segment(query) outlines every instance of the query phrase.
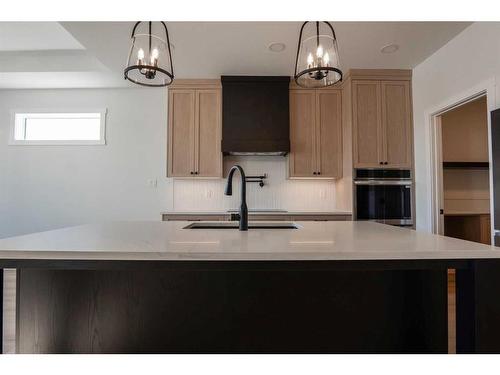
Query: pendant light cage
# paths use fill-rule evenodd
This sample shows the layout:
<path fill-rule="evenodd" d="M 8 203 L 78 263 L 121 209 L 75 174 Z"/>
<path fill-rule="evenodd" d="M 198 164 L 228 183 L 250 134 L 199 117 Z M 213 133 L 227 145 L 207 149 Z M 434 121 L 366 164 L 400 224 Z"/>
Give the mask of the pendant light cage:
<path fill-rule="evenodd" d="M 153 22 L 137 22 L 134 26 L 131 37 L 131 47 L 128 55 L 127 64 L 124 73 L 124 78 L 130 81 L 140 85 L 152 87 L 161 87 L 170 85 L 174 79 L 174 75 L 171 52 L 171 48 L 167 26 L 164 22 Z"/>
<path fill-rule="evenodd" d="M 315 22 L 304 22 L 300 30 L 297 52 L 294 77 L 297 84 L 302 87 L 307 88 L 319 88 L 333 85 L 342 80 L 337 42 L 334 30 L 331 24 L 325 21 L 317 21 Z"/>

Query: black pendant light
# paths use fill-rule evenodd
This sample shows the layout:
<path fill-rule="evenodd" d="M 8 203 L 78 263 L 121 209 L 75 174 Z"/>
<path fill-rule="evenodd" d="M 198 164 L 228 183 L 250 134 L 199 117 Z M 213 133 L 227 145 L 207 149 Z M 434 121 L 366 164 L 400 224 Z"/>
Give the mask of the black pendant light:
<path fill-rule="evenodd" d="M 140 85 L 154 87 L 168 86 L 173 82 L 174 76 L 169 36 L 165 22 L 137 22 L 134 26 L 131 37 L 132 42 L 124 74 L 125 79 Z"/>
<path fill-rule="evenodd" d="M 329 22 L 323 21 L 321 22 L 317 21 L 315 22 L 304 22 L 300 30 L 296 60 L 294 77 L 297 84 L 302 87 L 309 88 L 318 88 L 330 86 L 342 80 L 342 72 L 340 68 L 338 49 L 335 33 L 333 28 Z"/>

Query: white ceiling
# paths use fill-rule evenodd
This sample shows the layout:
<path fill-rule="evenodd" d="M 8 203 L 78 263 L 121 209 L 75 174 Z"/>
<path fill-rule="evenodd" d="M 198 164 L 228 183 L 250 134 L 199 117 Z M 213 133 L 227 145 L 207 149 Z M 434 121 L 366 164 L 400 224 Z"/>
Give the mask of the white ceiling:
<path fill-rule="evenodd" d="M 0 22 L 0 51 L 24 51 L 47 50 L 76 50 L 84 48 L 78 41 L 57 22 Z"/>
<path fill-rule="evenodd" d="M 89 22 L 0 23 L 0 88 L 106 87 L 129 87 L 134 85 L 123 79 L 123 70 L 128 51 L 133 22 Z M 172 22 L 168 24 L 171 42 L 176 47 L 172 50 L 175 78 L 216 78 L 223 74 L 278 75 L 292 75 L 300 22 Z M 466 22 L 334 22 L 334 26 L 338 40 L 342 69 L 357 68 L 413 68 L 471 24 Z M 381 54 L 381 47 L 393 43 L 398 44 L 400 48 L 395 54 Z M 285 51 L 279 53 L 268 51 L 268 45 L 274 42 L 286 43 Z"/>

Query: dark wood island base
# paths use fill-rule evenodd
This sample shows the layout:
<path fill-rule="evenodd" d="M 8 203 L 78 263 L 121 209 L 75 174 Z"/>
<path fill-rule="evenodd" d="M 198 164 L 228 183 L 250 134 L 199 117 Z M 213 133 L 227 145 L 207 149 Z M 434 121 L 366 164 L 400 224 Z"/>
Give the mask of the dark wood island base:
<path fill-rule="evenodd" d="M 447 353 L 447 268 L 457 268 L 457 353 L 500 352 L 500 301 L 496 291 L 500 285 L 500 260 L 451 261 L 429 260 L 395 261 L 266 261 L 82 262 L 58 261 L 55 269 L 35 260 L 32 268 L 18 269 L 17 353 Z"/>
<path fill-rule="evenodd" d="M 297 230 L 263 229 L 242 232 L 224 229 L 188 230 L 186 222 L 135 221 L 89 224 L 4 239 L 0 239 L 0 269 L 17 269 L 16 310 L 13 306 L 13 292 L 9 288 L 8 351 L 13 350 L 13 313 L 16 312 L 15 345 L 18 353 L 448 353 L 448 304 L 447 278 L 449 269 L 456 269 L 456 352 L 461 353 L 500 353 L 500 248 L 371 222 L 297 222 Z"/>

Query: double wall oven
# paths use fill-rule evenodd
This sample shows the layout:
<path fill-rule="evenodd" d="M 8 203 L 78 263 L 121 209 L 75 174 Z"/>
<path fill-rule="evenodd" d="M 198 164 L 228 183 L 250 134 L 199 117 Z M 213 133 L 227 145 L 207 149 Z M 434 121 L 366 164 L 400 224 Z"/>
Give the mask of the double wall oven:
<path fill-rule="evenodd" d="M 370 220 L 392 225 L 409 227 L 413 227 L 412 202 L 412 179 L 410 170 L 382 169 L 356 169 L 354 181 L 354 194 L 355 220 Z"/>

